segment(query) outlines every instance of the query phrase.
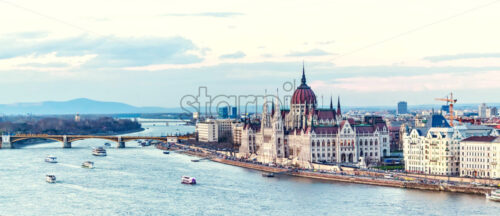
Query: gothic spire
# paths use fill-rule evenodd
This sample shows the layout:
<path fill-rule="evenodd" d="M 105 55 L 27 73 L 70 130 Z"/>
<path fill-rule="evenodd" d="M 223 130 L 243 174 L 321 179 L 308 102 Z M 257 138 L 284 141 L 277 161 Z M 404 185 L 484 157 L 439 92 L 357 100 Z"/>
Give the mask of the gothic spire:
<path fill-rule="evenodd" d="M 340 96 L 338 96 L 338 100 L 337 111 L 337 115 L 339 115 L 340 117 L 341 113 L 341 109 L 340 100 Z"/>
<path fill-rule="evenodd" d="M 330 100 L 331 98 L 330 103 L 330 110 L 333 110 L 333 100 L 331 95 L 331 97 Z"/>
<path fill-rule="evenodd" d="M 305 70 L 304 61 L 303 63 L 303 72 L 301 82 L 302 85 L 305 85 L 306 83 Z"/>

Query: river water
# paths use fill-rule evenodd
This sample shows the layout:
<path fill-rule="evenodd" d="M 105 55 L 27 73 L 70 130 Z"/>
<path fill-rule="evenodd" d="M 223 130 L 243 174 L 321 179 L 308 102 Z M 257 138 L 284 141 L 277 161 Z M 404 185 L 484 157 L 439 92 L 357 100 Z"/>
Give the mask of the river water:
<path fill-rule="evenodd" d="M 108 157 L 92 157 L 91 152 L 92 147 L 101 146 L 107 141 L 95 139 L 74 142 L 72 149 L 62 149 L 60 143 L 45 143 L 23 147 L 18 149 L 0 149 L 0 215 L 500 215 L 500 204 L 485 200 L 483 196 L 414 190 L 323 181 L 296 177 L 282 176 L 267 178 L 262 177 L 260 172 L 207 161 L 195 163 L 191 162 L 192 157 L 175 153 L 167 155 L 151 147 L 140 148 L 136 142 L 128 142 L 125 149 L 108 148 Z M 143 124 L 146 130 L 135 134 L 146 135 L 158 135 L 167 133 L 193 131 L 193 126 L 166 125 Z M 196 176 L 198 184 L 194 186 L 180 184 L 181 175 Z M 51 164 L 43 162 L 47 154 L 57 155 L 59 163 Z M 87 160 L 94 161 L 96 168 L 91 170 L 80 168 L 81 163 Z M 58 182 L 54 184 L 45 183 L 45 174 L 56 174 Z"/>

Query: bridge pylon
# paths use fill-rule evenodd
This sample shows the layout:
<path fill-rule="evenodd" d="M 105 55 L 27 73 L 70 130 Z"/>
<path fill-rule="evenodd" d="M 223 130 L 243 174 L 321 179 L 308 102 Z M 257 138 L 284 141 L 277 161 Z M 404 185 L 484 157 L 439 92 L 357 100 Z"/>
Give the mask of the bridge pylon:
<path fill-rule="evenodd" d="M 10 135 L 2 135 L 2 143 L 0 144 L 0 148 L 8 149 L 9 148 L 14 148 L 14 147 L 11 142 L 11 138 Z"/>
<path fill-rule="evenodd" d="M 71 146 L 71 142 L 69 142 L 67 137 L 65 134 L 63 137 L 63 148 L 69 148 L 73 147 Z"/>
<path fill-rule="evenodd" d="M 118 138 L 117 145 L 118 143 L 117 148 L 125 148 L 125 142 L 123 141 L 121 136 L 119 136 Z"/>

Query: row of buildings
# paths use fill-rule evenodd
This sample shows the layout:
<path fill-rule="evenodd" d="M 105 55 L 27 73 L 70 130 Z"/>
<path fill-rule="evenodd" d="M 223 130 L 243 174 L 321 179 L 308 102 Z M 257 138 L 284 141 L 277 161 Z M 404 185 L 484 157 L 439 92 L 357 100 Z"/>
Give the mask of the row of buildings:
<path fill-rule="evenodd" d="M 362 122 L 342 116 L 340 98 L 335 109 L 331 99 L 329 108 L 318 108 L 315 92 L 307 84 L 304 68 L 302 74 L 301 84 L 294 92 L 291 99 L 289 109 L 282 108 L 278 95 L 268 97 L 275 100 L 265 100 L 261 113 L 253 118 L 247 118 L 240 122 L 229 120 L 216 119 L 198 123 L 197 128 L 198 136 L 200 141 L 216 141 L 215 134 L 230 133 L 234 143 L 239 146 L 239 157 L 256 160 L 265 163 L 273 163 L 287 165 L 295 165 L 303 167 L 311 167 L 311 163 L 326 163 L 360 165 L 377 164 L 385 157 L 390 155 L 390 141 L 389 130 L 381 117 L 367 116 Z M 228 125 L 224 129 L 220 126 L 224 124 Z"/>
<path fill-rule="evenodd" d="M 243 119 L 224 118 L 226 112 L 222 111 L 222 118 L 198 121 L 196 129 L 200 142 L 232 142 L 238 149 L 237 156 L 265 163 L 271 163 L 309 168 L 315 163 L 349 165 L 361 167 L 378 164 L 391 156 L 391 152 L 400 152 L 401 158 L 407 172 L 438 175 L 500 178 L 500 168 L 497 164 L 500 160 L 499 130 L 489 126 L 457 122 L 453 128 L 441 114 L 432 113 L 412 115 L 408 113 L 406 102 L 399 102 L 396 118 L 382 117 L 363 113 L 346 115 L 341 112 L 340 97 L 335 108 L 331 99 L 329 108 L 318 108 L 315 92 L 307 85 L 305 72 L 303 68 L 301 83 L 291 97 L 289 108 L 283 108 L 278 95 L 268 95 L 262 107 L 262 112 Z"/>
<path fill-rule="evenodd" d="M 424 127 L 417 127 L 409 129 L 403 134 L 403 151 L 406 172 L 439 175 L 492 178 L 500 178 L 500 166 L 497 166 L 497 162 L 500 162 L 500 142 L 498 130 L 492 127 L 481 125 L 464 124 L 451 127 L 446 119 L 441 114 L 433 114 Z"/>

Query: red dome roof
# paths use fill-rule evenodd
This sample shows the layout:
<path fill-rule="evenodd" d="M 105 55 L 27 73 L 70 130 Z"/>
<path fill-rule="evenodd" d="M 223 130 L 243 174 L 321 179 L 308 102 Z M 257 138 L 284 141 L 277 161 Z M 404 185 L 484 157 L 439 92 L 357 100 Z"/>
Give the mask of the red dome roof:
<path fill-rule="evenodd" d="M 292 97 L 292 99 L 291 103 L 294 104 L 316 104 L 316 97 L 314 93 L 310 87 L 306 85 L 302 85 L 297 89 L 296 89 Z"/>
<path fill-rule="evenodd" d="M 305 71 L 303 67 L 302 81 L 301 85 L 296 89 L 292 97 L 291 105 L 292 104 L 316 104 L 316 97 L 314 93 L 310 87 L 306 84 Z"/>

